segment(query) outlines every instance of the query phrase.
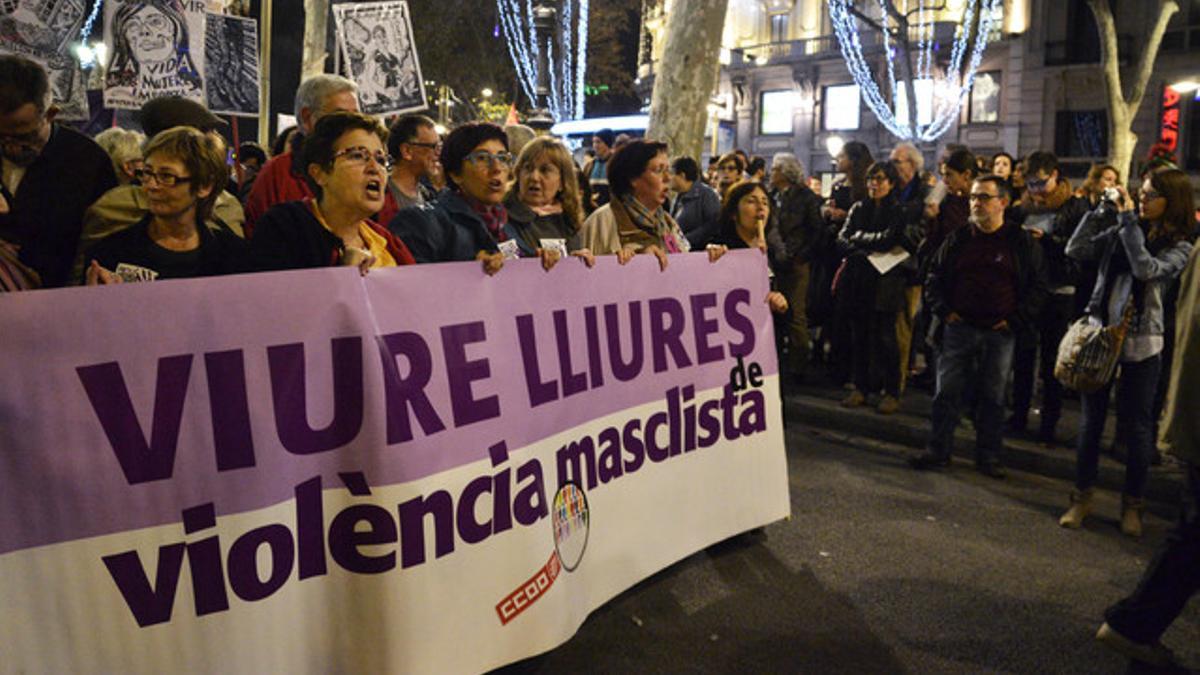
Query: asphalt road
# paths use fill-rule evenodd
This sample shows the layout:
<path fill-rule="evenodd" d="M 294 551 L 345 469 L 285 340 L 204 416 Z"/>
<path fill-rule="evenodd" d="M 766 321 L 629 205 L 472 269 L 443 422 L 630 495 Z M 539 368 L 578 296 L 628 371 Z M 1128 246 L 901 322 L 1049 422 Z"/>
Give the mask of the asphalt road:
<path fill-rule="evenodd" d="M 903 464 L 906 449 L 860 438 L 793 426 L 787 434 L 792 518 L 766 527 L 764 535 L 744 535 L 694 555 L 644 581 L 593 613 L 572 640 L 555 650 L 497 671 L 505 673 L 777 673 L 1142 673 L 1092 640 L 1105 607 L 1131 590 L 1170 523 L 1150 516 L 1144 541 L 1130 541 L 1117 531 L 1119 496 L 1100 494 L 1097 512 L 1079 532 L 1057 526 L 1068 484 L 1019 472 L 1000 482 L 977 475 L 969 464 L 958 462 L 948 474 L 920 474 Z M 1163 639 L 1186 664 L 1200 668 L 1200 600 L 1195 599 Z"/>

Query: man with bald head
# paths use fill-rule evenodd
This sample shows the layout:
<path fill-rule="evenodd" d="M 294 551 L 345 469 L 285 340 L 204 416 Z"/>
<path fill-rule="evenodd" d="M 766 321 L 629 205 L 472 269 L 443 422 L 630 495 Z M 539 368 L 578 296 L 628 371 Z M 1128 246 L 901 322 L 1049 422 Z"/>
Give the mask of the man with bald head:
<path fill-rule="evenodd" d="M 299 148 L 304 136 L 311 133 L 317 121 L 322 117 L 336 111 L 358 112 L 357 86 L 352 80 L 336 75 L 322 74 L 304 80 L 296 92 L 294 110 L 299 130 L 288 151 L 271 159 L 260 170 L 245 204 L 246 218 L 245 228 L 247 236 L 251 235 L 255 223 L 270 207 L 280 203 L 305 199 L 313 196 L 305 178 L 304 168 L 300 166 Z"/>

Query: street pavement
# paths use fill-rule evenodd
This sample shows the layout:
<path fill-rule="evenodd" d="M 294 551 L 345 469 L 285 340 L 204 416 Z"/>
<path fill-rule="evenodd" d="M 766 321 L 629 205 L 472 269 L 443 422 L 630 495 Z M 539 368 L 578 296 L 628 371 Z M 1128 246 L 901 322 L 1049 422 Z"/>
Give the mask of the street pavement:
<path fill-rule="evenodd" d="M 1105 608 L 1131 590 L 1170 523 L 1151 514 L 1147 519 L 1147 534 L 1141 542 L 1124 538 L 1117 529 L 1119 495 L 1100 493 L 1096 513 L 1079 532 L 1057 526 L 1069 483 L 1015 470 L 1004 482 L 983 477 L 961 458 L 947 473 L 915 473 L 904 462 L 912 447 L 795 423 L 786 432 L 792 517 L 690 556 L 622 594 L 593 613 L 572 640 L 550 652 L 500 669 L 500 673 L 1108 673 L 1143 672 L 1093 641 Z M 1200 666 L 1200 602 L 1195 599 L 1163 639 L 1187 665 Z"/>

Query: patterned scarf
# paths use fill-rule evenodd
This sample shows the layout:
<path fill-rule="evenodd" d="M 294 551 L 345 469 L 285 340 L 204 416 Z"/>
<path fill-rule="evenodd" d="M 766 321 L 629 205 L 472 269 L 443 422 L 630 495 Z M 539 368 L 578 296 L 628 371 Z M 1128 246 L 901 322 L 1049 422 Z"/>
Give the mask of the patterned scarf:
<path fill-rule="evenodd" d="M 690 248 L 689 243 L 676 222 L 669 216 L 661 205 L 652 212 L 630 195 L 621 196 L 621 201 L 634 225 L 640 229 L 660 239 L 668 253 L 688 252 Z"/>
<path fill-rule="evenodd" d="M 463 190 L 458 193 L 472 209 L 483 221 L 489 233 L 496 242 L 506 241 L 508 237 L 504 229 L 508 219 L 505 207 L 501 204 L 489 206 L 469 196 Z"/>

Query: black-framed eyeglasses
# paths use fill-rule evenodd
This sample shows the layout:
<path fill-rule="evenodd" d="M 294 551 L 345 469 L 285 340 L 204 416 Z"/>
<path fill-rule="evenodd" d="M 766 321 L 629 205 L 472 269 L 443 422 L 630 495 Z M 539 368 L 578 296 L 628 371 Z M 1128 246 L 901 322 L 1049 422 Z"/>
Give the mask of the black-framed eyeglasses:
<path fill-rule="evenodd" d="M 880 183 L 889 182 L 889 179 L 886 174 L 878 173 L 867 177 L 867 182 Z"/>
<path fill-rule="evenodd" d="M 1152 200 L 1157 199 L 1163 196 L 1162 194 L 1154 190 L 1141 190 L 1139 192 L 1140 200 L 1143 202 L 1151 201 Z"/>
<path fill-rule="evenodd" d="M 444 144 L 441 141 L 432 143 L 413 141 L 405 142 L 406 145 L 414 146 L 434 150 L 440 150 Z"/>
<path fill-rule="evenodd" d="M 340 158 L 344 157 L 348 161 L 355 164 L 366 165 L 369 161 L 373 161 L 386 170 L 390 170 L 393 164 L 393 158 L 381 151 L 377 151 L 373 152 L 366 148 L 361 146 L 346 148 L 333 154 L 331 160 L 335 161 Z"/>
<path fill-rule="evenodd" d="M 1046 189 L 1050 178 L 1044 179 L 1038 179 L 1026 178 L 1025 183 L 1027 189 L 1029 190 L 1040 191 Z"/>
<path fill-rule="evenodd" d="M 493 153 L 483 150 L 477 150 L 466 155 L 465 160 L 469 162 L 477 168 L 490 168 L 494 164 L 498 164 L 505 168 L 511 167 L 514 159 L 512 153 L 505 151 L 497 153 Z"/>
<path fill-rule="evenodd" d="M 998 195 L 993 195 L 985 193 L 971 193 L 969 196 L 970 201 L 977 201 L 987 205 L 991 200 L 999 198 Z"/>
<path fill-rule="evenodd" d="M 146 185 L 151 181 L 162 187 L 172 187 L 179 184 L 185 184 L 192 181 L 194 177 L 188 176 L 178 176 L 172 173 L 164 171 L 154 171 L 144 168 L 135 170 L 134 175 L 142 185 Z"/>

